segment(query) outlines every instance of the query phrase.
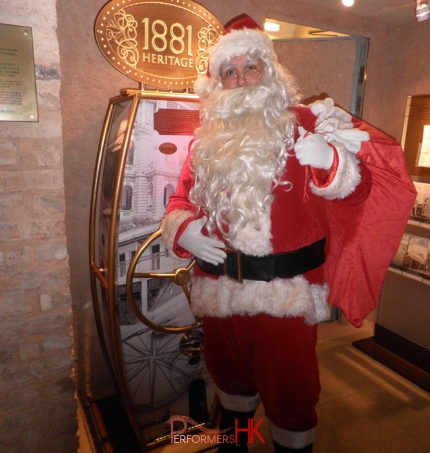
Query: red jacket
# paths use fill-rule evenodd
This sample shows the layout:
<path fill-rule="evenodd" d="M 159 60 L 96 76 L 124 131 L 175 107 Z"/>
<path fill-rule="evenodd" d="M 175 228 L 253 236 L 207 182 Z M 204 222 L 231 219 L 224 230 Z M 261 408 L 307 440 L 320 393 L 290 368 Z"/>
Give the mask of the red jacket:
<path fill-rule="evenodd" d="M 325 281 L 329 289 L 328 302 L 342 309 L 348 320 L 356 326 L 360 326 L 365 316 L 375 308 L 386 272 L 392 257 L 396 251 L 415 198 L 415 190 L 405 166 L 401 148 L 395 141 L 359 120 L 352 119 L 354 129 L 338 129 L 339 135 L 327 140 L 337 152 L 329 175 L 323 171 L 300 165 L 295 156 L 288 157 L 284 178 L 293 183 L 293 188 L 287 192 L 281 184 L 272 190 L 275 197 L 270 212 L 271 253 L 292 251 L 327 237 L 326 264 L 291 282 L 300 286 L 291 286 L 289 282 L 249 282 L 248 286 L 224 281 L 214 287 L 213 278 L 194 266 L 193 286 L 195 310 L 197 315 L 226 316 L 233 313 L 246 313 L 267 312 L 276 316 L 306 316 L 310 323 L 321 321 L 329 311 L 318 308 L 327 295 Z M 171 196 L 162 227 L 166 247 L 179 257 L 189 257 L 189 253 L 175 243 L 190 221 L 202 216 L 189 202 L 188 193 L 193 183 L 187 159 L 181 172 L 175 194 Z M 312 108 L 298 107 L 294 109 L 299 124 L 311 133 L 334 129 L 324 120 L 336 115 L 324 103 L 317 103 Z M 294 299 L 299 291 L 307 294 L 299 302 L 287 301 L 278 304 L 277 298 Z M 264 303 L 257 300 L 249 312 L 246 304 L 253 305 L 250 299 L 256 294 L 255 299 L 266 299 Z M 367 133 L 357 139 L 354 134 L 358 129 Z M 307 306 L 309 298 L 313 298 L 311 313 Z M 273 301 L 266 297 L 268 290 L 273 296 Z M 218 312 L 216 306 L 224 307 Z"/>

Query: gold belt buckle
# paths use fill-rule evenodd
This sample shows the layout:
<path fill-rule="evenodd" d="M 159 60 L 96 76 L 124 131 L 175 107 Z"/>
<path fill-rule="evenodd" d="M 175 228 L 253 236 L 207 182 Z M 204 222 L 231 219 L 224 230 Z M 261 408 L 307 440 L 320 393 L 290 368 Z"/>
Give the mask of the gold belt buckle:
<path fill-rule="evenodd" d="M 224 275 L 226 275 L 228 279 L 229 279 L 234 282 L 242 284 L 243 282 L 241 264 L 241 252 L 230 247 L 226 246 L 225 249 L 226 253 L 233 253 L 236 255 L 237 273 L 237 278 L 231 277 L 227 272 L 227 263 L 226 265 L 227 260 L 228 259 L 224 260 L 223 265 Z"/>

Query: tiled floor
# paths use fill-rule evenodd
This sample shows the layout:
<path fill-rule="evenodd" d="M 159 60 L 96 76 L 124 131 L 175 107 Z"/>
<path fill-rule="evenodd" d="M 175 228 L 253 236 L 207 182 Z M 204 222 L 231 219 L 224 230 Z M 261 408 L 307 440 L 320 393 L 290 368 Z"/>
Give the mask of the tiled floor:
<path fill-rule="evenodd" d="M 430 453 L 430 394 L 419 388 L 353 347 L 351 342 L 372 336 L 374 325 L 371 318 L 359 330 L 344 322 L 334 322 L 319 325 L 319 339 L 317 349 L 319 359 L 322 390 L 317 410 L 319 419 L 314 446 L 314 453 Z M 264 409 L 260 407 L 255 417 L 256 421 L 263 417 L 262 427 L 259 431 L 266 443 L 255 443 L 250 445 L 250 453 L 273 453 L 267 421 L 264 417 Z M 166 445 L 153 451 L 157 453 L 192 452 L 200 451 L 210 445 L 194 445 L 184 446 Z M 82 445 L 80 453 L 90 452 Z"/>

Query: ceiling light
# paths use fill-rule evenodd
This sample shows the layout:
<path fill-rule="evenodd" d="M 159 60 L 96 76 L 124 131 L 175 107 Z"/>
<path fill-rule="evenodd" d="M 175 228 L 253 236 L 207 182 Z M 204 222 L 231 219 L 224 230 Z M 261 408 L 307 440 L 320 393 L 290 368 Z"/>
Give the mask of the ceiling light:
<path fill-rule="evenodd" d="M 350 7 L 354 4 L 354 0 L 342 0 L 342 4 L 345 6 Z"/>
<path fill-rule="evenodd" d="M 264 25 L 264 30 L 268 32 L 277 32 L 281 29 L 280 24 L 274 23 L 275 22 L 270 22 L 266 21 Z"/>
<path fill-rule="evenodd" d="M 417 22 L 418 21 L 423 21 L 430 18 L 430 11 L 428 3 L 428 0 L 417 0 L 416 3 L 416 8 L 415 13 Z"/>

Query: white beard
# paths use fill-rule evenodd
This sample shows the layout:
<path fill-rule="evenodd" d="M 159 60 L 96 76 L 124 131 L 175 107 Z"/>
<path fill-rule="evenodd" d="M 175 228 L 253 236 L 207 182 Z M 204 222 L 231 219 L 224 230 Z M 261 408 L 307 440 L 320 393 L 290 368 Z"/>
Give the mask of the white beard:
<path fill-rule="evenodd" d="M 240 242 L 240 236 L 245 235 L 247 242 L 256 232 L 265 233 L 266 241 L 270 243 L 270 206 L 273 201 L 272 190 L 273 185 L 279 183 L 286 167 L 287 151 L 293 145 L 293 128 L 295 121 L 293 114 L 287 111 L 288 101 L 284 88 L 267 77 L 263 82 L 256 85 L 228 90 L 216 89 L 208 97 L 202 112 L 202 127 L 196 131 L 196 138 L 192 150 L 192 170 L 195 177 L 195 182 L 190 195 L 191 200 L 196 206 L 201 207 L 208 218 L 208 231 L 212 235 L 217 229 L 229 243 Z M 263 248 L 267 254 L 267 243 Z"/>

